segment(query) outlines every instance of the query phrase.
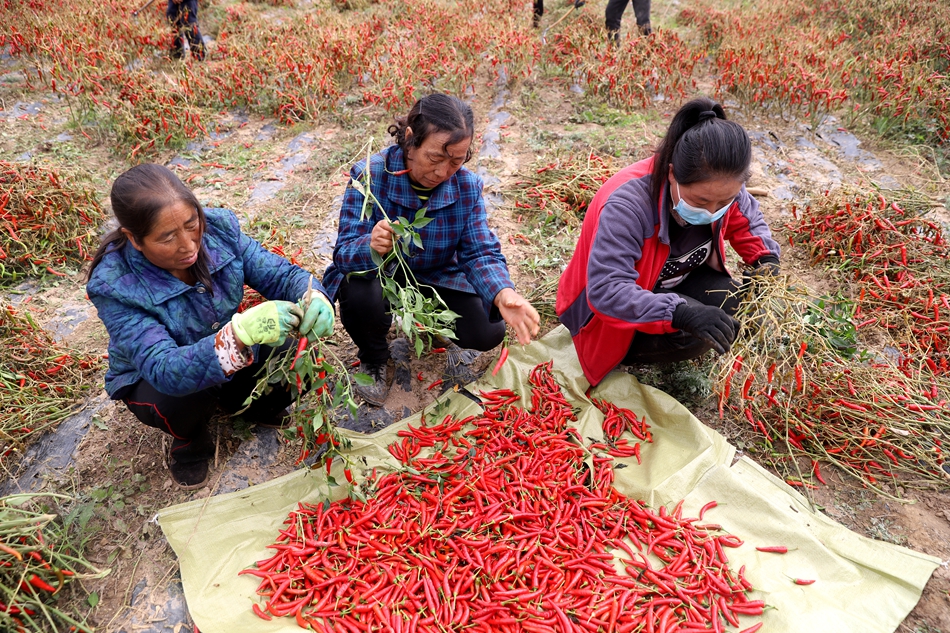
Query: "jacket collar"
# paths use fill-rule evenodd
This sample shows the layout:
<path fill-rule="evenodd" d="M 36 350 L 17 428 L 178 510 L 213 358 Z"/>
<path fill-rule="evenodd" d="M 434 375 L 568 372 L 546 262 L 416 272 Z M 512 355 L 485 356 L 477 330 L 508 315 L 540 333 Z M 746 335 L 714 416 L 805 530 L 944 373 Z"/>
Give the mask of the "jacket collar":
<path fill-rule="evenodd" d="M 387 200 L 406 208 L 417 210 L 421 207 L 421 202 L 418 196 L 411 186 L 408 174 L 396 176 L 392 174 L 406 169 L 403 151 L 397 144 L 387 148 L 386 169 L 388 173 L 384 172 L 384 189 Z M 458 175 L 461 170 L 449 179 L 432 190 L 426 208 L 432 211 L 452 205 L 460 199 L 460 189 Z"/>

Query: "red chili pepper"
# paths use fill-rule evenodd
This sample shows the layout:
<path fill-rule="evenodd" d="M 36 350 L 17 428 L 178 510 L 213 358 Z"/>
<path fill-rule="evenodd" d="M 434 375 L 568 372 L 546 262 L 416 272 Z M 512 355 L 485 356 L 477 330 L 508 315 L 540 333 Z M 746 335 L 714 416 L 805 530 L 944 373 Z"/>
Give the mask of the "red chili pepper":
<path fill-rule="evenodd" d="M 436 354 L 438 354 L 446 352 L 446 348 L 444 347 L 440 347 L 436 348 L 432 348 L 431 353 Z"/>
<path fill-rule="evenodd" d="M 756 550 L 763 552 L 772 553 L 778 553 L 783 554 L 787 553 L 788 549 L 786 546 L 763 546 L 759 547 L 756 547 Z"/>
<path fill-rule="evenodd" d="M 292 371 L 297 361 L 303 354 L 306 349 L 308 344 L 308 340 L 306 336 L 301 336 L 298 345 L 295 356 L 294 357 L 289 368 Z"/>
<path fill-rule="evenodd" d="M 437 387 L 443 383 L 443 379 L 438 379 L 427 386 L 427 390 L 431 390 Z"/>
<path fill-rule="evenodd" d="M 492 371 L 492 376 L 496 375 L 505 363 L 508 357 L 509 349 L 506 345 L 502 350 L 499 358 L 497 362 Z"/>
<path fill-rule="evenodd" d="M 396 176 L 400 176 L 405 175 L 410 173 L 412 171 L 409 169 L 404 169 L 394 172 L 392 172 L 391 175 Z"/>
<path fill-rule="evenodd" d="M 417 380 L 421 382 L 424 379 L 422 370 L 417 375 Z"/>
<path fill-rule="evenodd" d="M 40 578 L 34 574 L 29 579 L 29 584 L 36 588 L 52 593 L 56 593 L 57 589 Z"/>
<path fill-rule="evenodd" d="M 803 579 L 797 578 L 793 581 L 798 585 L 810 585 L 816 582 L 816 580 L 812 579 Z"/>
<path fill-rule="evenodd" d="M 704 505 L 700 510 L 698 514 L 698 518 L 702 521 L 705 512 L 718 506 L 717 501 L 713 500 Z"/>
<path fill-rule="evenodd" d="M 327 475 L 330 475 L 332 464 L 333 458 L 328 456 L 325 460 L 325 466 Z"/>

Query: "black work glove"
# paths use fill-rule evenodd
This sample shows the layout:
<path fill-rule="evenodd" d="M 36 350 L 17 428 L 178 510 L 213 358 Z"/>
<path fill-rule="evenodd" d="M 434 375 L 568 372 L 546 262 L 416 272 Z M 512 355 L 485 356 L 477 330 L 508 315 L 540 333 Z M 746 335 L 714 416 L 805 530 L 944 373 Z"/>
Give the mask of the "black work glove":
<path fill-rule="evenodd" d="M 674 311 L 672 319 L 672 326 L 688 333 L 707 342 L 720 354 L 726 354 L 735 338 L 739 328 L 739 322 L 720 308 L 706 305 L 692 306 L 684 303 L 679 305 Z"/>
<path fill-rule="evenodd" d="M 757 260 L 751 269 L 748 269 L 744 274 L 746 281 L 757 278 L 766 277 L 772 277 L 777 275 L 780 269 L 778 256 L 770 255 L 766 255 Z"/>

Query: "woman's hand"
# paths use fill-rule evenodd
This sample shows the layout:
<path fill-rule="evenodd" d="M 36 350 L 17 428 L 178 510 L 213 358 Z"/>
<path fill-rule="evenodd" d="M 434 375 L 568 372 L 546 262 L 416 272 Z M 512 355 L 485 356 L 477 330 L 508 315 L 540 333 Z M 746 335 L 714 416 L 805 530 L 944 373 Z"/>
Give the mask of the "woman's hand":
<path fill-rule="evenodd" d="M 259 344 L 280 345 L 293 332 L 297 329 L 304 315 L 302 310 L 294 303 L 285 301 L 266 301 L 251 308 L 242 313 L 235 313 L 231 320 L 232 329 L 237 340 L 245 346 Z"/>
<path fill-rule="evenodd" d="M 381 256 L 387 255 L 393 248 L 393 239 L 394 233 L 388 221 L 384 219 L 379 221 L 372 229 L 371 236 L 370 247 Z"/>
<path fill-rule="evenodd" d="M 313 289 L 312 294 L 308 300 L 305 313 L 299 327 L 300 334 L 312 340 L 316 338 L 323 338 L 331 335 L 333 331 L 334 320 L 334 308 L 328 299 L 319 291 Z"/>
<path fill-rule="evenodd" d="M 540 318 L 538 313 L 528 301 L 511 288 L 505 288 L 496 295 L 493 303 L 497 307 L 506 323 L 512 327 L 520 344 L 525 345 L 529 344 L 539 331 Z"/>

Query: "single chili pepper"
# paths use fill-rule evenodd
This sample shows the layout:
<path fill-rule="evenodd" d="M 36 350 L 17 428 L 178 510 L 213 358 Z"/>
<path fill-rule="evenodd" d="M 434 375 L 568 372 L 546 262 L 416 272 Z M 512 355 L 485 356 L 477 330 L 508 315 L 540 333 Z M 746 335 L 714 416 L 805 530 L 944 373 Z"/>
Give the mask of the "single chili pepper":
<path fill-rule="evenodd" d="M 437 379 L 437 380 L 433 382 L 429 385 L 427 386 L 427 390 L 431 390 L 437 387 L 443 383 L 443 379 Z"/>
<path fill-rule="evenodd" d="M 446 348 L 444 347 L 436 347 L 438 348 L 433 348 L 430 353 L 437 354 L 438 354 L 446 352 Z"/>
<path fill-rule="evenodd" d="M 492 376 L 496 375 L 501 368 L 505 363 L 508 357 L 509 348 L 506 345 L 502 350 L 499 358 L 497 362 L 492 371 Z"/>
<path fill-rule="evenodd" d="M 399 170 L 395 172 L 391 172 L 392 177 L 393 176 L 400 176 L 405 175 L 410 173 L 412 171 L 409 169 L 402 169 L 404 170 Z"/>
<path fill-rule="evenodd" d="M 417 380 L 421 382 L 424 379 L 422 370 L 417 375 Z"/>
<path fill-rule="evenodd" d="M 293 370 L 295 365 L 298 360 L 303 354 L 306 349 L 308 344 L 308 340 L 306 336 L 301 336 L 299 340 L 297 349 L 294 357 L 290 365 L 289 369 Z"/>
<path fill-rule="evenodd" d="M 816 580 L 812 579 L 803 579 L 797 578 L 793 581 L 798 585 L 810 585 L 816 582 Z"/>
<path fill-rule="evenodd" d="M 34 574 L 29 578 L 29 584 L 39 589 L 52 593 L 56 593 L 57 589 L 40 578 Z"/>
<path fill-rule="evenodd" d="M 783 554 L 787 553 L 788 549 L 786 546 L 760 546 L 755 549 L 762 552 L 773 553 L 778 553 Z"/>

